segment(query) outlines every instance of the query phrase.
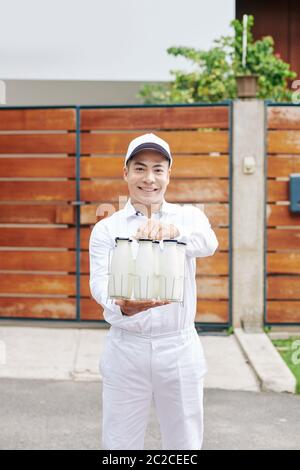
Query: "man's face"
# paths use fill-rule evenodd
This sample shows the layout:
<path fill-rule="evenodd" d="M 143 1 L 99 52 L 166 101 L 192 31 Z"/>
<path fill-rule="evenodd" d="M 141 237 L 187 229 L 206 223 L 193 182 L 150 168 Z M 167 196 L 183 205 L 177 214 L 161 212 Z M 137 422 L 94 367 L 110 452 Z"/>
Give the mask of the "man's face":
<path fill-rule="evenodd" d="M 128 185 L 129 194 L 132 202 L 140 203 L 146 206 L 161 203 L 169 183 L 169 176 L 171 171 L 169 167 L 169 163 L 167 159 L 156 151 L 149 150 L 145 150 L 140 152 L 130 159 L 129 168 L 125 167 L 124 170 L 124 178 Z"/>

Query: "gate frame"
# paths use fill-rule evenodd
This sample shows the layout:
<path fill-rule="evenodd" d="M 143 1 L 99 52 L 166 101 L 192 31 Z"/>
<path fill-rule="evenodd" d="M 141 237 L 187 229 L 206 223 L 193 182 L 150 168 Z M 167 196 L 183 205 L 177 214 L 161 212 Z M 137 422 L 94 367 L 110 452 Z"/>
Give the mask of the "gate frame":
<path fill-rule="evenodd" d="M 232 152 L 233 106 L 233 100 L 226 100 L 214 103 L 199 102 L 195 103 L 162 104 L 110 105 L 62 105 L 28 106 L 24 105 L 20 106 L 10 106 L 0 107 L 0 110 L 43 109 L 75 109 L 76 115 L 76 149 L 75 153 L 76 163 L 75 180 L 76 184 L 75 195 L 75 200 L 70 203 L 75 206 L 76 254 L 76 318 L 72 319 L 17 317 L 0 317 L 0 326 L 9 320 L 9 323 L 31 322 L 38 323 L 48 323 L 54 326 L 66 325 L 79 326 L 81 325 L 93 327 L 98 326 L 106 326 L 107 322 L 104 320 L 93 320 L 81 319 L 80 302 L 81 285 L 80 260 L 81 249 L 80 242 L 80 207 L 86 203 L 81 201 L 80 192 L 80 167 L 81 145 L 81 128 L 80 111 L 83 109 L 101 109 L 158 108 L 197 107 L 220 107 L 224 106 L 228 107 L 229 117 L 229 123 L 228 128 L 229 138 L 228 163 L 229 175 L 228 179 L 229 189 L 228 207 L 229 213 L 228 234 L 229 232 L 228 261 L 229 272 L 228 275 L 228 322 L 217 322 L 213 323 L 209 322 L 195 322 L 195 327 L 198 332 L 209 332 L 214 331 L 219 332 L 231 330 L 233 325 L 232 310 L 232 207 L 232 177 L 233 173 Z"/>
<path fill-rule="evenodd" d="M 282 102 L 278 103 L 271 100 L 264 100 L 265 106 L 265 204 L 264 227 L 264 247 L 265 245 L 264 254 L 264 304 L 263 321 L 264 327 L 270 328 L 274 327 L 283 326 L 300 326 L 300 322 L 268 322 L 267 319 L 267 246 L 268 248 L 267 241 L 267 199 L 268 177 L 268 151 L 267 146 L 268 124 L 268 107 L 300 107 L 300 102 L 299 104 L 287 102 L 288 103 Z"/>

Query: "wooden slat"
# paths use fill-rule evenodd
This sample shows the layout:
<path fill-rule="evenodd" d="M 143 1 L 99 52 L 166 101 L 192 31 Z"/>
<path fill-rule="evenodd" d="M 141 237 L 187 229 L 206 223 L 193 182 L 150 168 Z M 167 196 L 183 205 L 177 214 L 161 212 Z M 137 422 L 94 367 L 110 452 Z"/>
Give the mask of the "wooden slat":
<path fill-rule="evenodd" d="M 215 152 L 228 153 L 229 147 L 229 135 L 227 131 L 210 131 L 206 132 L 198 131 L 176 131 L 172 132 L 159 132 L 155 134 L 168 142 L 175 159 L 175 154 L 198 153 L 206 154 L 210 152 Z M 140 136 L 142 133 L 127 133 L 95 134 L 83 133 L 81 136 L 81 150 L 82 154 L 116 154 L 125 155 L 130 141 L 136 137 Z"/>
<path fill-rule="evenodd" d="M 267 273 L 278 274 L 300 274 L 300 252 L 298 253 L 268 253 L 266 258 L 267 264 Z"/>
<path fill-rule="evenodd" d="M 22 177 L 24 178 L 29 177 L 56 177 L 75 178 L 75 167 L 76 161 L 75 157 L 62 157 L 40 158 L 36 157 L 32 158 L 19 157 L 2 157 L 0 160 L 0 177 L 9 177 L 13 178 Z"/>
<path fill-rule="evenodd" d="M 300 323 L 300 302 L 294 301 L 268 301 L 266 306 L 267 308 L 266 313 L 267 321 L 271 323 Z"/>
<path fill-rule="evenodd" d="M 210 107 L 167 107 L 166 106 L 150 108 L 145 107 L 131 108 L 118 108 L 84 109 L 80 110 L 81 129 L 86 130 L 121 130 L 142 129 L 146 130 L 163 129 L 187 129 L 204 127 L 225 129 L 229 127 L 229 108 L 224 106 L 218 107 L 214 106 Z"/>
<path fill-rule="evenodd" d="M 228 155 L 213 156 L 199 155 L 189 156 L 191 155 L 185 155 L 181 156 L 177 156 L 172 166 L 171 175 L 172 178 L 205 178 L 228 177 L 229 173 L 228 162 Z M 103 156 L 99 157 L 80 157 L 81 169 L 80 173 L 82 178 L 95 178 L 99 177 L 104 178 L 119 178 L 123 175 L 124 157 L 110 156 Z"/>
<path fill-rule="evenodd" d="M 229 305 L 228 301 L 218 300 L 220 301 L 198 300 L 197 303 L 197 313 L 195 319 L 196 322 L 207 323 L 229 323 Z"/>
<path fill-rule="evenodd" d="M 213 256 L 202 258 L 196 258 L 196 271 L 197 275 L 228 275 L 229 271 L 229 257 L 228 253 L 216 252 Z"/>
<path fill-rule="evenodd" d="M 296 300 L 300 300 L 300 276 L 267 276 L 267 299 L 285 299 L 290 300 L 294 299 Z"/>
<path fill-rule="evenodd" d="M 54 228 L 56 227 L 42 228 L 16 227 L 1 227 L 0 234 L 0 246 L 7 247 L 33 247 L 56 248 L 75 248 L 76 244 L 76 237 L 75 228 Z M 83 243 L 87 244 L 85 229 L 82 232 L 82 237 Z"/>
<path fill-rule="evenodd" d="M 282 205 L 268 204 L 266 212 L 267 220 L 267 226 L 300 226 L 300 218 L 299 214 L 293 213 L 290 212 L 289 205 Z"/>
<path fill-rule="evenodd" d="M 81 206 L 80 221 L 82 225 L 93 224 L 106 217 L 123 208 L 123 206 L 119 208 L 118 203 L 108 203 L 107 205 L 103 205 L 90 204 Z M 205 204 L 204 211 L 213 227 L 220 225 L 228 225 L 229 221 L 229 213 L 228 204 Z M 1 205 L 0 207 L 0 215 L 1 213 Z M 98 206 L 99 210 L 97 212 Z"/>
<path fill-rule="evenodd" d="M 288 153 L 293 154 L 300 154 L 300 130 L 292 130 L 288 131 L 284 130 L 270 130 L 267 135 L 268 137 L 267 145 L 267 149 L 268 153 L 279 153 L 284 154 Z"/>
<path fill-rule="evenodd" d="M 46 109 L 4 109 L 0 110 L 0 130 L 4 131 L 13 130 L 75 130 L 76 128 L 76 109 L 68 108 L 61 108 L 53 109 L 50 108 Z"/>
<path fill-rule="evenodd" d="M 47 154 L 64 153 L 70 153 L 75 154 L 76 144 L 76 137 L 75 133 L 67 133 L 65 134 L 6 134 L 0 135 L 0 154 L 36 154 L 43 153 Z"/>
<path fill-rule="evenodd" d="M 267 250 L 300 250 L 300 230 L 288 229 L 267 229 Z"/>
<path fill-rule="evenodd" d="M 228 284 L 228 278 L 224 277 L 212 276 L 208 277 L 200 276 L 196 276 L 197 291 L 197 295 L 198 299 L 229 299 Z"/>
<path fill-rule="evenodd" d="M 273 106 L 268 108 L 267 112 L 268 126 L 269 129 L 300 129 L 300 110 L 299 106 L 283 106 L 273 107 Z"/>
<path fill-rule="evenodd" d="M 4 274 L 0 274 L 0 294 L 23 294 L 66 295 L 76 295 L 76 275 L 59 275 L 51 274 L 53 275 L 39 274 L 16 274 L 6 273 Z"/>
<path fill-rule="evenodd" d="M 11 298 L 0 297 L 0 317 L 22 318 L 20 317 L 29 318 L 44 318 L 64 320 L 67 319 L 76 319 L 76 300 L 69 298 L 31 298 L 17 297 Z"/>
<path fill-rule="evenodd" d="M 166 199 L 170 202 L 176 202 L 180 203 L 189 202 L 228 202 L 229 194 L 229 188 L 228 181 L 215 179 L 216 180 L 188 180 L 178 179 L 176 180 L 171 180 L 166 192 Z M 81 199 L 90 202 L 118 202 L 120 196 L 125 197 L 128 193 L 128 187 L 126 181 L 119 179 L 103 179 L 105 180 L 93 181 L 82 180 L 81 185 Z"/>
<path fill-rule="evenodd" d="M 35 224 L 75 224 L 75 209 L 73 205 L 37 204 L 0 204 L 0 223 L 12 223 Z"/>
<path fill-rule="evenodd" d="M 52 201 L 71 201 L 75 200 L 76 190 L 76 185 L 75 181 L 68 180 L 64 181 L 1 181 L 0 201 Z"/>
<path fill-rule="evenodd" d="M 288 177 L 292 173 L 300 173 L 300 156 L 296 155 L 272 155 L 267 157 L 267 173 L 268 177 Z"/>
<path fill-rule="evenodd" d="M 12 251 L 1 251 L 0 262 L 0 269 L 3 270 L 38 271 L 59 271 L 76 272 L 76 253 L 71 251 L 44 252 L 34 251 Z"/>
<path fill-rule="evenodd" d="M 284 181 L 268 180 L 267 185 L 267 194 L 268 202 L 278 202 L 289 201 L 289 183 L 288 181 Z"/>

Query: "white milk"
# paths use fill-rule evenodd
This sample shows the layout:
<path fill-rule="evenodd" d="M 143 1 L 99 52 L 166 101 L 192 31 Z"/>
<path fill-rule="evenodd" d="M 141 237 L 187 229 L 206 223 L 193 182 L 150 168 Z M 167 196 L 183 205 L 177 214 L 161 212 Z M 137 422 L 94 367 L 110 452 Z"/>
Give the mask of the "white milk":
<path fill-rule="evenodd" d="M 161 300 L 167 300 L 180 301 L 181 294 L 180 287 L 180 267 L 178 257 L 177 240 L 164 240 L 163 245 L 164 249 L 161 253 L 160 260 L 160 287 L 159 291 Z"/>
<path fill-rule="evenodd" d="M 139 245 L 135 265 L 134 288 L 134 298 L 137 300 L 145 300 L 154 298 L 154 260 L 152 243 L 152 239 L 139 239 Z"/>
<path fill-rule="evenodd" d="M 157 239 L 152 241 L 153 246 L 154 266 L 154 281 L 153 294 L 155 299 L 159 299 L 159 284 L 160 278 L 159 280 L 160 268 L 160 253 L 161 255 L 160 243 Z"/>
<path fill-rule="evenodd" d="M 182 242 L 177 242 L 177 253 L 179 269 L 179 277 L 180 301 L 183 301 L 184 287 L 185 267 L 186 247 L 186 243 Z"/>
<path fill-rule="evenodd" d="M 131 249 L 131 242 L 133 241 L 128 238 L 122 238 L 116 237 L 116 246 L 112 252 L 110 268 L 110 272 L 108 290 L 109 297 L 114 298 L 131 298 L 133 289 L 133 261 Z"/>

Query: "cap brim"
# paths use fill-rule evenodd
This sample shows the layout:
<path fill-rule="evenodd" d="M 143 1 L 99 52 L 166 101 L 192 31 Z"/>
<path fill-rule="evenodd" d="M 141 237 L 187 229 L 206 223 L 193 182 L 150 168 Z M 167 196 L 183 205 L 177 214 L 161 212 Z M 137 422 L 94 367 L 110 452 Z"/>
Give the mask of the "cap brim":
<path fill-rule="evenodd" d="M 127 161 L 138 153 L 143 150 L 154 150 L 160 153 L 164 156 L 171 162 L 171 158 L 169 153 L 168 153 L 166 149 L 158 144 L 154 143 L 143 143 L 136 147 L 128 157 L 126 161 Z"/>

